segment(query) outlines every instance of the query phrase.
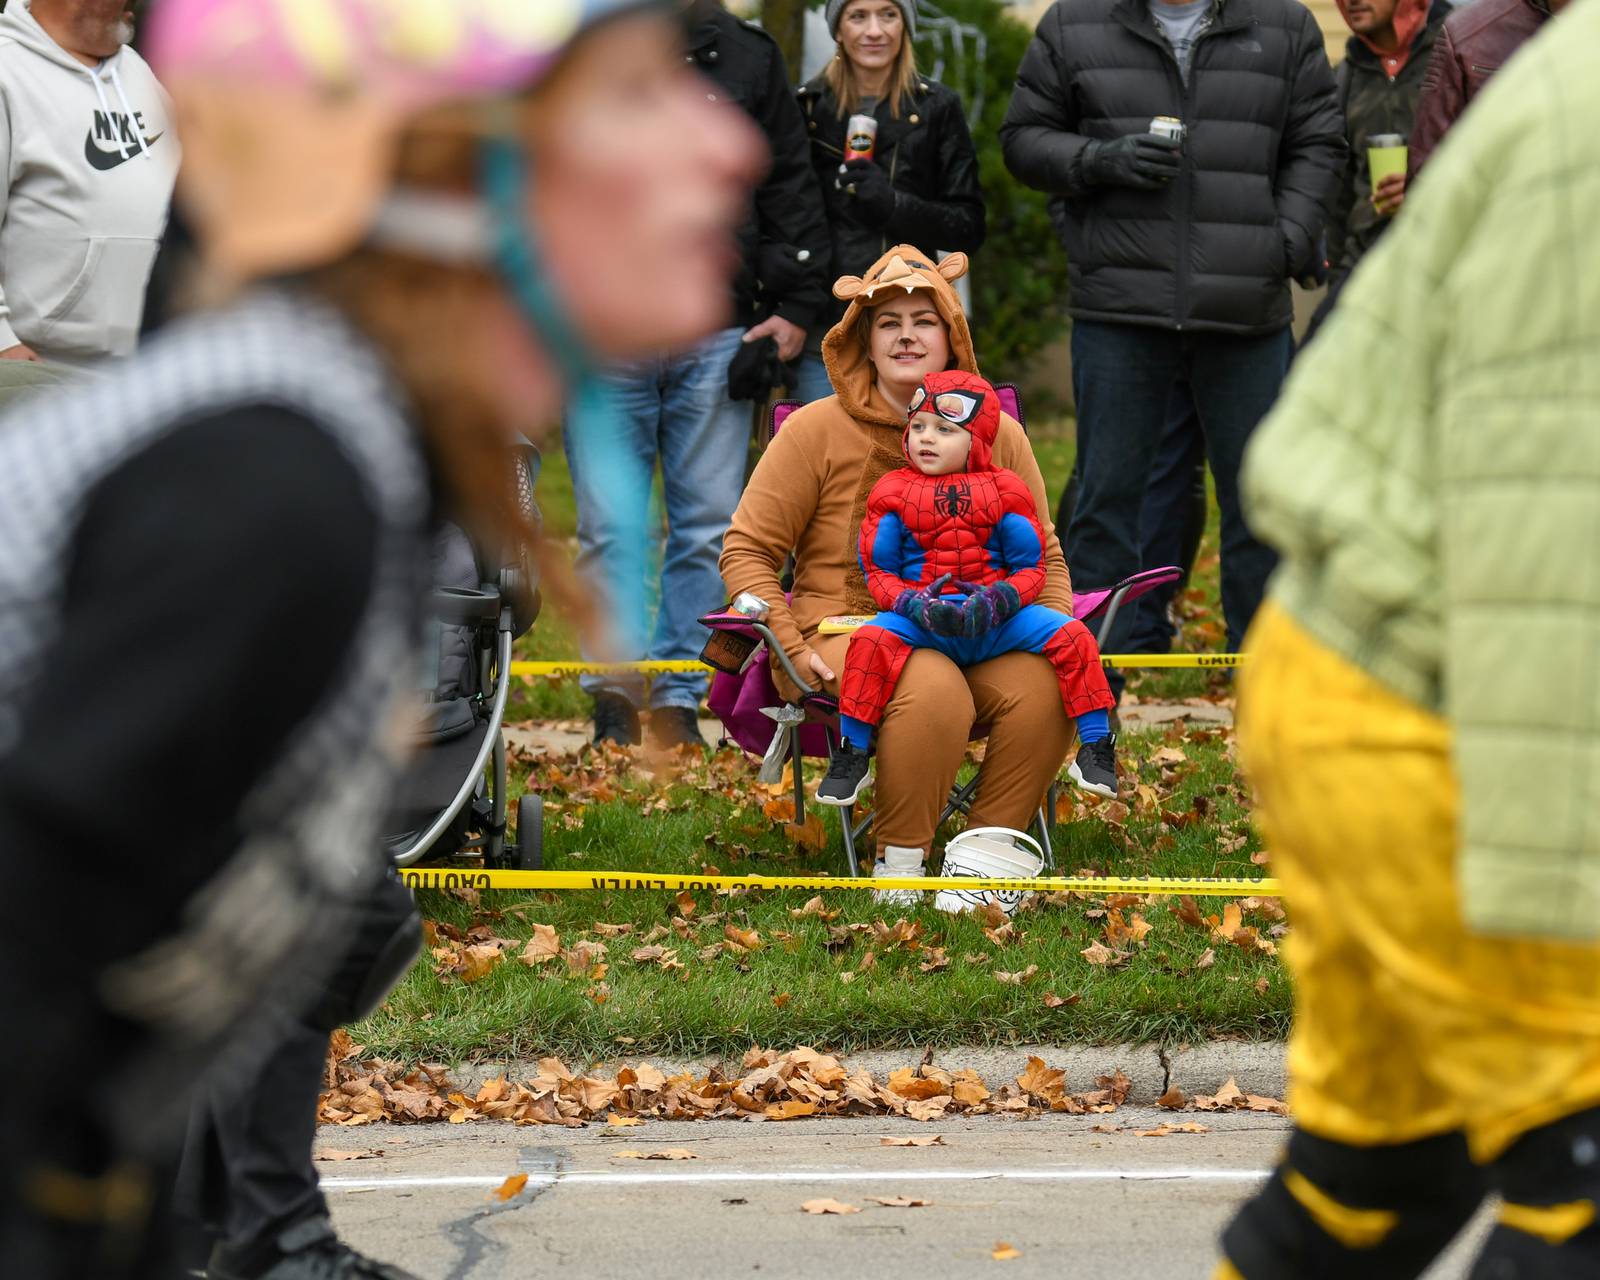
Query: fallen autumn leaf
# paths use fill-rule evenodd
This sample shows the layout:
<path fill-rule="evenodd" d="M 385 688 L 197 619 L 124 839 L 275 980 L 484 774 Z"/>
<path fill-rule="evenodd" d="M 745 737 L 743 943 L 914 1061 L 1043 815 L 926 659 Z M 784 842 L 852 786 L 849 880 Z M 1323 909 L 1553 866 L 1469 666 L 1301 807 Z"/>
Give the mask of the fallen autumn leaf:
<path fill-rule="evenodd" d="M 528 1173 L 518 1173 L 508 1177 L 493 1194 L 493 1198 L 503 1202 L 511 1200 L 520 1193 L 528 1182 L 529 1177 Z"/>
<path fill-rule="evenodd" d="M 805 1201 L 801 1207 L 803 1212 L 813 1215 L 841 1215 L 856 1214 L 862 1212 L 858 1207 L 827 1198 Z"/>
<path fill-rule="evenodd" d="M 1084 959 L 1091 965 L 1114 967 L 1123 963 L 1128 959 L 1128 954 L 1110 949 L 1100 942 L 1096 941 L 1080 952 Z"/>

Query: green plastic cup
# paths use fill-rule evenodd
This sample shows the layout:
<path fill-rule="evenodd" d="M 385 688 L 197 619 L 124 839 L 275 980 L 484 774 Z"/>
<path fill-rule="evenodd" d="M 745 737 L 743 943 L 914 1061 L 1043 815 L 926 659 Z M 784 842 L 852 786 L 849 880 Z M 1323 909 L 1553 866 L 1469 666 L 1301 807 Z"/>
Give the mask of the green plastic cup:
<path fill-rule="evenodd" d="M 1403 175 L 1407 172 L 1408 152 L 1405 138 L 1398 134 L 1379 134 L 1369 136 L 1367 151 L 1371 188 L 1375 191 L 1385 177 L 1395 174 Z"/>

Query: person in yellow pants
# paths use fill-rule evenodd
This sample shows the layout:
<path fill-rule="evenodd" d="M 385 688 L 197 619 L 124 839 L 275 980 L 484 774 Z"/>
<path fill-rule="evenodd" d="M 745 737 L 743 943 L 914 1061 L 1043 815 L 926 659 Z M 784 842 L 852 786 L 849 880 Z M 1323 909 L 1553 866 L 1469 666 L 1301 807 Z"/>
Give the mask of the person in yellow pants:
<path fill-rule="evenodd" d="M 1397 695 L 1309 635 L 1290 615 L 1270 603 L 1256 622 L 1240 702 L 1240 757 L 1258 793 L 1259 820 L 1294 921 L 1285 953 L 1296 983 L 1297 1003 L 1289 1060 L 1296 1130 L 1284 1166 L 1227 1235 L 1224 1277 L 1417 1276 L 1474 1212 L 1490 1185 L 1482 1166 L 1528 1164 L 1536 1176 L 1549 1157 L 1545 1149 L 1581 1141 L 1600 1161 L 1600 1124 L 1580 1114 L 1600 1104 L 1600 961 L 1591 946 L 1483 936 L 1464 927 L 1455 879 L 1459 794 L 1448 722 Z M 1501 1221 L 1549 1245 L 1592 1232 L 1599 1181 L 1585 1194 L 1546 1205 L 1507 1205 Z M 1600 1275 L 1600 1254 L 1591 1254 L 1589 1269 L 1571 1274 Z M 1529 1269 L 1504 1276 L 1564 1274 Z"/>
<path fill-rule="evenodd" d="M 1600 1278 L 1600 382 L 1600 246 L 1591 219 L 1600 202 L 1600 133 L 1568 124 L 1600 118 L 1600 3 L 1575 4 L 1499 76 L 1436 159 L 1393 229 L 1361 267 L 1250 448 L 1244 477 L 1249 519 L 1284 560 L 1252 629 L 1239 697 L 1239 747 L 1293 926 L 1285 954 L 1297 991 L 1289 1064 L 1295 1128 L 1279 1168 L 1224 1232 L 1216 1280 L 1383 1280 L 1420 1275 L 1493 1191 L 1502 1203 L 1472 1280 Z"/>

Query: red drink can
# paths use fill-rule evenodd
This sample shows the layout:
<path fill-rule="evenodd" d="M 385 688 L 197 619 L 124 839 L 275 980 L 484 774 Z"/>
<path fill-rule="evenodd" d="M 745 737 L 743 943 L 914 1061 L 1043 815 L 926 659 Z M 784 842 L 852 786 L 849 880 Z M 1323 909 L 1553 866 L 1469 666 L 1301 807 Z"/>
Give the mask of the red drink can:
<path fill-rule="evenodd" d="M 878 123 L 874 116 L 859 114 L 850 117 L 847 124 L 844 158 L 846 162 L 865 159 L 870 160 L 874 156 Z"/>

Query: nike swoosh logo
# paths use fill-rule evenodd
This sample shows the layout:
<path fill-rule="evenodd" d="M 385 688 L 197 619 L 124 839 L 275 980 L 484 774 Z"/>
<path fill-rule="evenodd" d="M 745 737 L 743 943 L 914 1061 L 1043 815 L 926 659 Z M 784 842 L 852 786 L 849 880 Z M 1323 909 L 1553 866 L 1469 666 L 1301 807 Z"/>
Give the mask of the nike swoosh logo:
<path fill-rule="evenodd" d="M 145 139 L 142 145 L 137 141 L 131 144 L 128 155 L 123 155 L 120 151 L 108 152 L 96 147 L 92 131 L 86 134 L 85 145 L 85 159 L 95 169 L 101 171 L 110 171 L 152 146 L 164 136 L 164 131 L 150 138 Z"/>

